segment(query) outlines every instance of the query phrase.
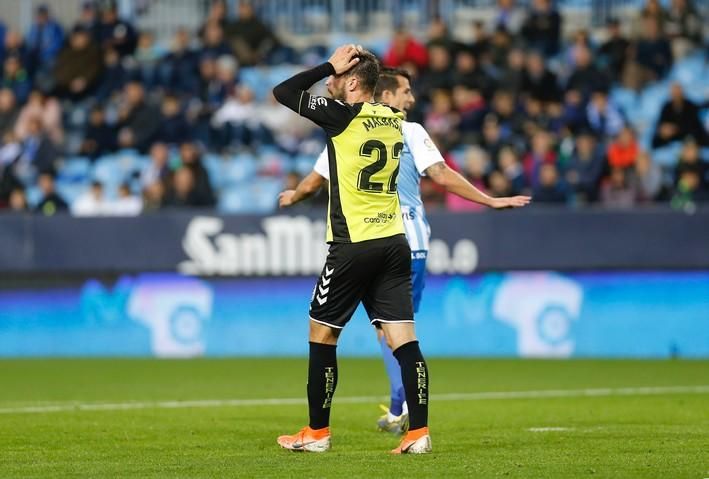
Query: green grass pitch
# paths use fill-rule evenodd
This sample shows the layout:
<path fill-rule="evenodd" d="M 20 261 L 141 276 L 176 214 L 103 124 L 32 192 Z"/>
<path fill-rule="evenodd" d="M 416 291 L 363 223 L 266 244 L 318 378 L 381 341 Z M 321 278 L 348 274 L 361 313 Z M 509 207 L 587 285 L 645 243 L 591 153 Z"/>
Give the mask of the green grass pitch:
<path fill-rule="evenodd" d="M 295 432 L 306 423 L 305 388 L 306 360 L 282 359 L 150 360 L 80 359 L 64 360 L 0 360 L 0 478 L 294 477 L 302 478 L 465 477 L 572 478 L 576 477 L 709 478 L 709 361 L 684 361 L 576 360 L 572 361 L 429 359 L 432 398 L 430 416 L 434 453 L 426 456 L 390 456 L 387 452 L 398 444 L 395 437 L 375 431 L 374 423 L 379 413 L 377 397 L 389 391 L 380 359 L 341 359 L 339 383 L 332 412 L 333 450 L 325 454 L 303 454 L 280 450 L 274 441 L 278 434 Z M 297 398 L 289 403 L 259 399 Z"/>

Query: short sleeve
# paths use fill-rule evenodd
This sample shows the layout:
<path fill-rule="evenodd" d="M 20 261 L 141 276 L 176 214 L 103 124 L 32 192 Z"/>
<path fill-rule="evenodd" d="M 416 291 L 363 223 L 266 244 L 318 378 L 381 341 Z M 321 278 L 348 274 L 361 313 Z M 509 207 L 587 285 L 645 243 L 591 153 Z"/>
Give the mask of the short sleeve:
<path fill-rule="evenodd" d="M 329 160 L 327 146 L 319 156 L 313 168 L 313 171 L 329 181 L 330 178 L 329 173 Z"/>
<path fill-rule="evenodd" d="M 403 122 L 403 133 L 404 141 L 410 151 L 419 174 L 424 175 L 426 170 L 431 166 L 437 163 L 445 161 L 441 154 L 428 134 L 420 124 L 411 122 Z"/>

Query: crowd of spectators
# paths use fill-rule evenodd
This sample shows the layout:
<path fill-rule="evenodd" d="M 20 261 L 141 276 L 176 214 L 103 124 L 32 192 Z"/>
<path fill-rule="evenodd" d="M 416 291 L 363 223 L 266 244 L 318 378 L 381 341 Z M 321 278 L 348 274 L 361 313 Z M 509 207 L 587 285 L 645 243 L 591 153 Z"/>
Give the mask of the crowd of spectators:
<path fill-rule="evenodd" d="M 215 208 L 220 194 L 201 159 L 207 152 L 229 155 L 247 151 L 257 158 L 265 145 L 291 158 L 306 151 L 315 156 L 324 138 L 307 121 L 298 120 L 270 97 L 261 102 L 241 78 L 242 68 L 310 62 L 312 58 L 284 45 L 247 2 L 239 2 L 238 11 L 229 12 L 227 2 L 216 0 L 198 31 L 178 30 L 168 46 L 159 43 L 151 31 L 139 31 L 132 22 L 120 17 L 112 1 L 84 1 L 75 24 L 67 28 L 59 24 L 48 5 L 37 6 L 31 27 L 24 35 L 0 24 L 0 211 L 35 211 L 48 215 L 68 209 L 75 215 L 126 215 L 172 207 Z M 600 36 L 581 29 L 566 42 L 562 35 L 563 18 L 549 0 L 533 0 L 529 8 L 518 7 L 514 0 L 498 0 L 496 14 L 490 22 L 472 22 L 469 42 L 457 41 L 440 18 L 433 18 L 424 38 L 399 28 L 381 56 L 385 65 L 404 67 L 412 73 L 417 102 L 409 118 L 423 124 L 450 163 L 476 185 L 496 195 L 531 193 L 535 203 L 594 204 L 626 209 L 641 203 L 663 202 L 678 206 L 709 199 L 709 169 L 702 159 L 702 148 L 709 147 L 709 134 L 700 114 L 709 104 L 689 101 L 680 83 L 673 83 L 649 144 L 643 146 L 626 113 L 612 98 L 611 89 L 620 86 L 636 93 L 666 77 L 675 62 L 705 47 L 702 18 L 690 0 L 672 0 L 667 10 L 656 0 L 648 0 L 632 26 L 611 19 Z M 81 156 L 95 160 L 118 151 L 132 151 L 150 158 L 146 166 L 123 179 L 118 190 L 110 195 L 98 180 L 86 185 L 86 192 L 69 203 L 57 192 L 55 177 L 72 157 Z M 427 206 L 458 210 L 477 209 L 424 181 L 422 190 Z M 662 169 L 653 159 L 653 149 L 676 143 L 683 145 L 673 170 Z M 290 183 L 298 181 L 289 162 L 276 172 Z M 38 186 L 42 196 L 31 206 L 25 191 Z"/>

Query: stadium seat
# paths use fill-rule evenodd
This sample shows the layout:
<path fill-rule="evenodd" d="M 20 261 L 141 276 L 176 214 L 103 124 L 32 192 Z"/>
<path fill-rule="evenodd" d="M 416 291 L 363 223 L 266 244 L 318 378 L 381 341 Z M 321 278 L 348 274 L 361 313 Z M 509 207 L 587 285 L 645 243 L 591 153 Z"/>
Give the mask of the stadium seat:
<path fill-rule="evenodd" d="M 67 159 L 59 170 L 58 175 L 58 179 L 65 181 L 83 182 L 87 182 L 91 175 L 92 168 L 91 161 L 85 157 L 73 157 Z"/>
<path fill-rule="evenodd" d="M 666 168 L 673 167 L 677 164 L 682 146 L 680 142 L 675 142 L 668 145 L 655 149 L 652 156 L 655 163 Z"/>

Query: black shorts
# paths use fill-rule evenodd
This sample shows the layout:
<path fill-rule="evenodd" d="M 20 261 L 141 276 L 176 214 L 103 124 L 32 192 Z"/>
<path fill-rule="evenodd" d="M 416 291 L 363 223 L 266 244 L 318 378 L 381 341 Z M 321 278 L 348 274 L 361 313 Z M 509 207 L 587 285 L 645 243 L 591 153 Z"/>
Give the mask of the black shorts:
<path fill-rule="evenodd" d="M 412 292 L 411 283 L 411 252 L 404 234 L 391 237 L 372 240 L 356 243 L 331 243 L 323 270 L 314 290 L 310 308 L 310 320 L 338 329 L 342 329 L 352 316 L 360 302 L 362 301 L 372 324 L 389 323 L 413 322 Z"/>

